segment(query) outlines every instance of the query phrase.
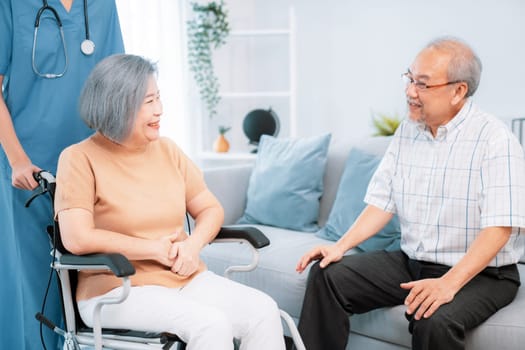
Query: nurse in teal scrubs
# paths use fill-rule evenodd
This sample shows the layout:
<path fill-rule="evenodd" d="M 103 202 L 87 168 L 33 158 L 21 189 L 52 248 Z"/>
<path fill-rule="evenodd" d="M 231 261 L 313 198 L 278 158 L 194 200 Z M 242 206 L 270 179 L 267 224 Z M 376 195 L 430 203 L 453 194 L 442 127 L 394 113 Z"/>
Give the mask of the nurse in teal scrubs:
<path fill-rule="evenodd" d="M 24 204 L 36 186 L 31 174 L 41 168 L 55 173 L 58 156 L 62 149 L 87 137 L 92 131 L 83 124 L 77 112 L 77 100 L 86 77 L 97 62 L 109 55 L 124 51 L 115 0 L 0 0 L 0 79 L 3 95 L 0 102 L 0 266 L 2 273 L 0 280 L 0 348 L 13 350 L 42 349 L 39 331 L 39 325 L 34 316 L 41 308 L 48 279 L 51 259 L 48 239 L 44 228 L 52 222 L 52 211 L 47 197 L 39 197 L 26 209 Z M 61 305 L 56 280 L 53 279 L 47 300 L 45 316 L 61 325 Z M 44 10 L 40 17 L 38 33 L 33 56 L 33 42 L 37 12 L 47 2 L 56 12 L 62 24 L 64 41 L 61 36 L 57 20 L 52 10 Z M 56 349 L 60 343 L 58 337 L 44 327 L 44 338 L 47 349 Z M 81 45 L 87 36 L 95 45 L 93 53 L 88 47 L 87 55 L 81 51 Z M 88 28 L 84 25 L 87 18 Z"/>

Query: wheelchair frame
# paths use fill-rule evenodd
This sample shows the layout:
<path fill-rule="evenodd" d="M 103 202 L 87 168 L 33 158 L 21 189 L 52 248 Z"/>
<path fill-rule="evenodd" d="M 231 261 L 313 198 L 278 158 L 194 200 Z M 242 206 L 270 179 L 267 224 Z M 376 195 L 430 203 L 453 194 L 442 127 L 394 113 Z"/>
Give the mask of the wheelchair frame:
<path fill-rule="evenodd" d="M 58 224 L 55 220 L 54 225 L 48 232 L 52 241 L 52 254 L 54 258 L 51 265 L 59 277 L 66 330 L 62 330 L 38 312 L 36 316 L 37 320 L 65 338 L 65 350 L 81 350 L 81 345 L 94 346 L 96 350 L 108 349 L 125 350 L 171 349 L 173 345 L 177 344 L 179 350 L 185 349 L 186 345 L 176 335 L 169 333 L 152 333 L 139 331 L 121 330 L 103 330 L 101 326 L 101 310 L 104 305 L 120 303 L 126 299 L 132 286 L 129 277 L 135 273 L 135 269 L 127 258 L 121 254 L 92 254 L 80 256 L 71 254 L 64 248 L 60 239 Z M 70 276 L 70 272 L 84 270 L 107 270 L 122 279 L 122 292 L 120 296 L 115 298 L 102 298 L 95 308 L 93 318 L 94 322 L 93 329 L 80 329 L 77 320 L 76 302 L 74 298 Z M 259 256 L 258 250 L 270 244 L 268 238 L 256 227 L 222 227 L 220 231 L 212 243 L 224 242 L 248 244 L 252 251 L 252 261 L 246 265 L 230 266 L 223 275 L 228 279 L 233 272 L 249 272 L 257 267 Z M 55 176 L 46 171 L 42 171 L 34 175 L 39 185 L 38 190 L 27 202 L 27 207 L 36 197 L 48 193 L 53 204 L 56 184 Z M 287 326 L 295 346 L 295 350 L 306 350 L 294 321 L 286 312 L 280 310 L 281 318 Z"/>

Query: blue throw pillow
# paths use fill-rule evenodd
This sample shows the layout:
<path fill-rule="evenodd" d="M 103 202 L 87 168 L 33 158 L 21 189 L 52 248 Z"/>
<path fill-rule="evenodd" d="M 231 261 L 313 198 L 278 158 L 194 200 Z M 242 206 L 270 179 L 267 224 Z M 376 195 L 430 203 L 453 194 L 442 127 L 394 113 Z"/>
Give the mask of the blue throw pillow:
<path fill-rule="evenodd" d="M 247 224 L 262 224 L 302 231 L 313 232 L 318 230 L 317 220 L 319 214 L 320 200 L 323 190 L 323 179 L 326 165 L 327 155 L 331 134 L 307 138 L 293 139 L 278 139 L 264 134 L 260 140 L 255 166 L 250 178 L 247 194 L 247 203 L 244 215 L 239 219 L 238 223 Z"/>
<path fill-rule="evenodd" d="M 379 156 L 367 153 L 357 148 L 353 148 L 350 152 L 342 175 L 334 203 L 327 221 L 326 225 L 316 233 L 317 236 L 326 239 L 336 241 L 346 232 L 367 204 L 363 200 L 365 196 L 368 185 L 381 160 Z M 358 245 L 358 248 L 364 251 L 383 250 L 396 250 L 400 249 L 400 226 L 398 218 L 396 214 L 392 219 L 380 232 Z"/>

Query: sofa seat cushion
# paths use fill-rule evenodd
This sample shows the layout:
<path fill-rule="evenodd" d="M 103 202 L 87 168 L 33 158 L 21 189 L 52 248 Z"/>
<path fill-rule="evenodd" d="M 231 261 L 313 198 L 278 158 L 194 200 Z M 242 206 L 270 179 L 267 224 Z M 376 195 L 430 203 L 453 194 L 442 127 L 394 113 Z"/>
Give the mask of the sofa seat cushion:
<path fill-rule="evenodd" d="M 350 319 L 351 328 L 352 332 L 383 341 L 411 348 L 411 335 L 408 330 L 408 322 L 404 315 L 406 308 L 403 304 L 398 306 L 378 309 L 362 314 L 355 314 Z"/>
<path fill-rule="evenodd" d="M 525 289 L 522 285 L 518 291 L 517 296 L 511 304 L 503 308 L 478 327 L 472 330 L 467 336 L 466 342 L 467 346 L 467 350 L 488 349 L 525 349 Z M 525 264 L 519 263 L 518 267 L 523 284 L 525 277 Z"/>

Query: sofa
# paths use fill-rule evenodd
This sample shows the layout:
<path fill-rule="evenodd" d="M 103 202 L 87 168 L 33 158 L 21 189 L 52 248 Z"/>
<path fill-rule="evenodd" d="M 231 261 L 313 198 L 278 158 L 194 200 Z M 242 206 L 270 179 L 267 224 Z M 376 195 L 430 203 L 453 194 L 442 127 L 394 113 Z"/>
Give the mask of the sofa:
<path fill-rule="evenodd" d="M 233 273 L 231 277 L 235 280 L 263 291 L 273 297 L 283 311 L 287 312 L 297 323 L 300 314 L 307 280 L 308 270 L 300 274 L 295 271 L 295 267 L 300 257 L 311 248 L 320 244 L 334 243 L 313 233 L 268 225 L 253 224 L 269 238 L 270 245 L 260 250 L 257 268 L 253 271 Z M 411 336 L 408 330 L 408 322 L 404 316 L 405 306 L 399 306 L 379 309 L 363 314 L 350 316 L 351 331 L 348 341 L 347 349 L 357 349 L 378 350 L 411 349 Z M 518 294 L 512 303 L 498 312 L 478 327 L 468 332 L 466 340 L 466 348 L 470 350 L 525 349 L 525 288 L 520 288 Z M 327 154 L 326 166 L 323 177 L 323 190 L 320 202 L 317 223 L 321 228 L 327 223 L 338 189 L 347 158 L 350 150 L 357 147 L 378 156 L 382 155 L 390 139 L 383 137 L 370 137 L 362 140 L 346 141 L 332 139 Z M 209 187 L 223 205 L 225 210 L 225 225 L 235 225 L 243 215 L 247 204 L 247 195 L 254 164 L 204 169 L 204 176 Z M 228 266 L 250 262 L 252 253 L 247 245 L 215 244 L 206 247 L 202 253 L 202 258 L 211 270 L 221 275 Z M 519 267 L 520 274 L 525 277 L 525 253 Z M 352 249 L 348 254 L 360 254 L 360 249 Z"/>

